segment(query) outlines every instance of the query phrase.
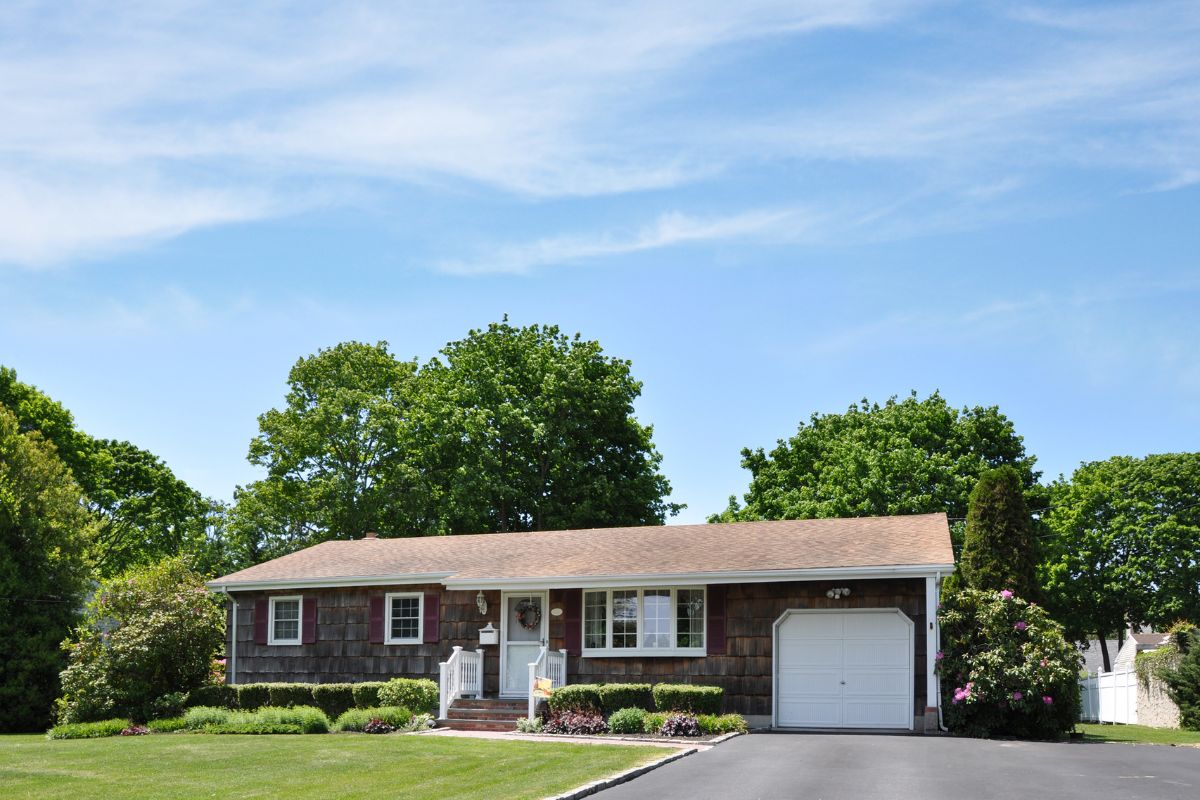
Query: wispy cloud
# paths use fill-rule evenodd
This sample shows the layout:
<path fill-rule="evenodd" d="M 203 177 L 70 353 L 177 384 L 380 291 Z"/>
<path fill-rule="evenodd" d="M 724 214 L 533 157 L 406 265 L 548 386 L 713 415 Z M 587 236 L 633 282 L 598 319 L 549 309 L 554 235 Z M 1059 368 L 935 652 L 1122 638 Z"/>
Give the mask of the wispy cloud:
<path fill-rule="evenodd" d="M 443 271 L 455 274 L 522 273 L 539 266 L 564 266 L 606 257 L 702 242 L 712 242 L 749 237 L 796 241 L 811 229 L 814 217 L 804 211 L 793 209 L 778 210 L 755 210 L 731 216 L 698 218 L 678 212 L 664 214 L 651 224 L 632 231 L 613 233 L 565 235 L 541 239 L 531 242 L 498 246 L 470 261 L 457 260 L 443 261 L 438 266 Z"/>
<path fill-rule="evenodd" d="M 923 219 L 952 214 L 963 197 L 986 219 L 989 205 L 1017 196 L 1054 170 L 1123 171 L 1125 190 L 1172 189 L 1194 184 L 1200 171 L 1200 17 L 1194 3 L 1166 2 L 1047 9 L 1043 6 L 971 11 L 991 18 L 985 26 L 944 14 L 945 3 L 850 0 L 748 0 L 736 3 L 665 0 L 656 3 L 446 4 L 400 9 L 384 2 L 298 10 L 251 4 L 235 14 L 192 1 L 120 6 L 96 3 L 8 4 L 0 8 L 0 230 L 0 261 L 41 267 L 133 247 L 200 227 L 271 217 L 328 201 L 330 181 L 504 194 L 529 203 L 652 191 L 701 229 L 720 218 L 751 226 L 764 200 L 731 200 L 723 210 L 689 202 L 692 190 L 768 166 L 771 203 L 798 207 L 897 208 L 893 230 L 920 231 Z M 669 244 L 755 234 L 692 234 L 663 216 L 661 232 L 551 234 L 501 254 L 512 265 L 476 270 L 477 256 L 458 256 L 463 271 L 517 271 L 538 265 L 614 256 Z M 804 49 L 807 39 L 838 31 L 844 44 L 868 29 L 872 37 L 921 38 L 920 58 L 872 47 L 870 60 L 850 47 Z M 812 162 L 833 165 L 849 179 L 814 184 L 803 171 Z M 934 213 L 902 202 L 916 192 L 943 203 Z M 842 184 L 870 187 L 851 203 L 838 191 Z M 713 88 L 733 75 L 737 92 Z M 882 164 L 892 170 L 885 179 L 870 172 Z"/>

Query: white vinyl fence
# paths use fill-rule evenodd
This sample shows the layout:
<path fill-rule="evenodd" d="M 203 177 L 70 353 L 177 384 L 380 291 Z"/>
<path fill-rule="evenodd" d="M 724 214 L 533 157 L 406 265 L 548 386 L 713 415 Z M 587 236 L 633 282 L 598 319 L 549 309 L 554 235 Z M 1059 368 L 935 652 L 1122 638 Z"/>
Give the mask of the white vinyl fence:
<path fill-rule="evenodd" d="M 1135 670 L 1100 672 L 1080 679 L 1081 703 L 1081 721 L 1109 723 L 1137 724 L 1137 716 L 1138 678 Z"/>

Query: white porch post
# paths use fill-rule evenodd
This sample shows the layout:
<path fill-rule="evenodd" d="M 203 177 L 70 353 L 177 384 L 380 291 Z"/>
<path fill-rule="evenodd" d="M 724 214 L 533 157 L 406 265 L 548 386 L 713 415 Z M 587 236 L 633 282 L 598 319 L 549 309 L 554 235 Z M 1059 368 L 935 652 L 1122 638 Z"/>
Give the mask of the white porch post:
<path fill-rule="evenodd" d="M 448 675 L 448 666 L 446 662 L 439 662 L 439 719 L 446 719 L 448 707 L 447 697 L 448 687 L 447 683 Z"/>
<path fill-rule="evenodd" d="M 484 650 L 478 647 L 475 652 L 478 654 L 478 668 L 477 682 L 478 690 L 476 696 L 479 699 L 484 698 L 485 671 L 484 668 Z"/>
<path fill-rule="evenodd" d="M 938 576 L 931 575 L 926 577 L 926 675 L 927 679 L 925 721 L 925 733 L 934 733 L 938 728 L 938 708 L 940 704 L 937 675 L 935 671 L 937 664 L 936 658 L 937 648 L 937 611 L 939 591 Z"/>

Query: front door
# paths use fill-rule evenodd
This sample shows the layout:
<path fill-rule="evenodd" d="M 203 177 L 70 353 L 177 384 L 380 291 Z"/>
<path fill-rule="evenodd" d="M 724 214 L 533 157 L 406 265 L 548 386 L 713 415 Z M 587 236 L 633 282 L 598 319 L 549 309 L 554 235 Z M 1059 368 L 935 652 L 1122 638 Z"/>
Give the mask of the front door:
<path fill-rule="evenodd" d="M 529 689 L 528 664 L 534 661 L 547 641 L 546 595 L 542 593 L 505 593 L 503 597 L 503 613 L 501 629 L 501 695 L 527 697 Z"/>

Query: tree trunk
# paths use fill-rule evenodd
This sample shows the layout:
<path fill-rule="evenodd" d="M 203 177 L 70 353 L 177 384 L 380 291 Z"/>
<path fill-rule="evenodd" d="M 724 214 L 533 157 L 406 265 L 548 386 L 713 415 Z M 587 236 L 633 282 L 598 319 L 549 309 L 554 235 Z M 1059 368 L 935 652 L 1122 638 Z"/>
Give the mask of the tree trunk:
<path fill-rule="evenodd" d="M 1107 672 L 1111 672 L 1112 670 L 1109 651 L 1108 651 L 1106 635 L 1102 632 L 1098 636 L 1102 655 L 1103 671 Z"/>

